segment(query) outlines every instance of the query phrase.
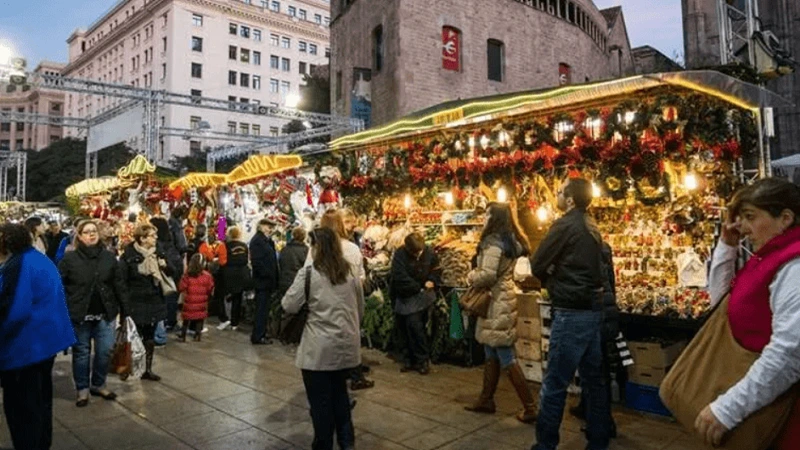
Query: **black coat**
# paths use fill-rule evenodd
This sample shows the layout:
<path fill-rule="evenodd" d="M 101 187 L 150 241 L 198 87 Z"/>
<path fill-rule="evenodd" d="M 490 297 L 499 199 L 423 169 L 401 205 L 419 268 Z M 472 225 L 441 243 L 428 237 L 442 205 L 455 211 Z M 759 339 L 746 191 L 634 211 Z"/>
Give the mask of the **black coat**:
<path fill-rule="evenodd" d="M 104 306 L 107 320 L 113 320 L 120 313 L 125 314 L 126 290 L 122 272 L 114 255 L 104 248 L 95 255 L 81 246 L 75 250 L 66 252 L 58 266 L 67 299 L 67 304 L 71 319 L 74 323 L 81 323 L 88 313 L 94 290 L 97 289 Z"/>
<path fill-rule="evenodd" d="M 245 243 L 237 241 L 230 241 L 226 243 L 227 253 L 227 263 L 223 268 L 225 290 L 227 294 L 237 294 L 247 290 L 252 289 L 252 276 L 248 265 L 249 259 L 248 247 Z"/>
<path fill-rule="evenodd" d="M 254 288 L 258 290 L 276 291 L 279 283 L 279 267 L 275 245 L 272 239 L 259 231 L 254 236 L 250 242 L 250 254 L 252 265 L 253 280 Z"/>
<path fill-rule="evenodd" d="M 47 231 L 44 236 L 47 247 L 47 255 L 51 260 L 55 260 L 56 255 L 63 239 L 70 237 L 66 232 L 62 231 L 54 235 Z"/>
<path fill-rule="evenodd" d="M 174 218 L 170 218 L 168 222 L 171 237 L 174 245 L 180 254 L 183 255 L 189 251 L 186 237 L 183 226 L 178 220 Z"/>
<path fill-rule="evenodd" d="M 604 291 L 603 296 L 604 309 L 603 336 L 606 340 L 613 340 L 619 332 L 619 310 L 616 301 L 616 283 L 613 262 L 612 249 L 607 243 L 603 243 L 602 252 L 602 268 L 605 276 L 603 286 Z"/>
<path fill-rule="evenodd" d="M 597 296 L 604 283 L 602 267 L 601 244 L 595 240 L 586 225 L 585 212 L 576 208 L 554 222 L 544 239 L 539 246 L 531 262 L 532 272 L 546 287 L 554 307 L 584 310 L 592 310 L 592 303 Z"/>
<path fill-rule="evenodd" d="M 301 242 L 292 241 L 281 250 L 279 260 L 280 269 L 279 290 L 280 294 L 286 292 L 292 284 L 298 272 L 304 265 L 307 259 L 309 250 L 308 246 Z"/>
<path fill-rule="evenodd" d="M 415 259 L 404 247 L 400 247 L 393 255 L 391 267 L 391 278 L 389 290 L 390 297 L 394 300 L 409 298 L 417 294 L 423 289 L 426 282 L 431 280 L 438 287 L 441 283 L 439 277 L 439 264 L 437 256 L 431 248 L 426 247 L 419 259 Z"/>
<path fill-rule="evenodd" d="M 138 266 L 144 260 L 144 256 L 137 251 L 132 244 L 125 248 L 119 262 L 120 269 L 122 273 L 127 295 L 126 312 L 138 326 L 154 325 L 158 322 L 166 319 L 166 302 L 161 288 L 152 276 L 145 276 L 139 273 Z M 171 265 L 165 254 L 157 248 L 157 256 L 167 262 L 167 267 L 163 270 L 168 276 L 173 273 Z"/>

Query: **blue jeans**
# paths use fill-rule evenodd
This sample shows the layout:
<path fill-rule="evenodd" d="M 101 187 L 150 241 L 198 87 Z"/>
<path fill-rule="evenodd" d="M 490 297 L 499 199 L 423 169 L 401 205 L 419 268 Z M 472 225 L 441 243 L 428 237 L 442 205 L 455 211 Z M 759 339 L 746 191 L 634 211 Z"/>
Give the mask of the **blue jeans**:
<path fill-rule="evenodd" d="M 551 332 L 549 360 L 541 391 L 541 405 L 536 427 L 536 444 L 533 450 L 555 450 L 559 442 L 559 431 L 566 402 L 567 388 L 573 378 L 577 368 L 581 381 L 581 388 L 587 392 L 587 428 L 588 450 L 606 450 L 609 444 L 609 432 L 607 424 L 609 407 L 604 377 L 602 372 L 603 360 L 603 351 L 601 342 L 602 310 L 597 308 L 593 311 L 586 311 L 559 309 L 554 308 Z"/>
<path fill-rule="evenodd" d="M 91 365 L 91 387 L 98 389 L 105 386 L 110 360 L 115 340 L 115 331 L 113 323 L 105 320 L 99 321 L 85 321 L 74 325 L 77 342 L 73 347 L 72 365 L 74 382 L 78 391 L 90 389 L 90 361 L 92 346 L 94 340 L 94 359 Z"/>
<path fill-rule="evenodd" d="M 492 347 L 488 345 L 484 345 L 486 359 L 494 359 L 499 360 L 500 367 L 504 369 L 512 365 L 515 361 L 515 355 L 513 347 Z"/>
<path fill-rule="evenodd" d="M 251 337 L 251 343 L 255 343 L 267 336 L 267 323 L 269 319 L 269 313 L 271 308 L 272 292 L 264 289 L 255 289 L 255 303 L 256 309 Z"/>

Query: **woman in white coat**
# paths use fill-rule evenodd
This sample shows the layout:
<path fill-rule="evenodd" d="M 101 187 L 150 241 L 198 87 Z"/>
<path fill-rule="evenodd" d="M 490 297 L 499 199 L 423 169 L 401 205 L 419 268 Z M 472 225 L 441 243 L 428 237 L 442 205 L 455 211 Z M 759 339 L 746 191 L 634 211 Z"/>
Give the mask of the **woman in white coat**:
<path fill-rule="evenodd" d="M 313 263 L 298 273 L 293 283 L 282 300 L 282 307 L 288 313 L 297 313 L 306 302 L 310 311 L 297 352 L 296 365 L 301 369 L 310 407 L 315 434 L 311 450 L 333 450 L 335 432 L 340 449 L 347 450 L 354 448 L 355 439 L 346 382 L 350 371 L 360 364 L 360 320 L 363 315 L 364 301 L 361 283 L 345 259 L 338 237 L 330 228 L 320 228 L 314 231 Z M 308 294 L 306 299 L 306 281 L 309 277 Z"/>

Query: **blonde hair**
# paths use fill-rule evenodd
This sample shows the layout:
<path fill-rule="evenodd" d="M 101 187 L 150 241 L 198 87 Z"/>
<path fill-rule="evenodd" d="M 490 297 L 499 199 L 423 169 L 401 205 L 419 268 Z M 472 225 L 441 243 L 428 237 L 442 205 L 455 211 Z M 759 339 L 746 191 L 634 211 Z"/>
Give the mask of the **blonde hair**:
<path fill-rule="evenodd" d="M 157 233 L 157 228 L 149 223 L 144 223 L 146 224 L 141 224 L 137 226 L 133 234 L 135 241 L 140 244 L 143 238 L 147 237 L 148 234 L 153 233 Z"/>
<path fill-rule="evenodd" d="M 320 220 L 320 227 L 331 229 L 339 238 L 346 239 L 347 235 L 342 215 L 338 210 L 332 209 L 324 213 Z"/>
<path fill-rule="evenodd" d="M 234 240 L 238 240 L 241 238 L 242 234 L 241 229 L 237 226 L 232 226 L 228 231 L 228 235 L 229 239 Z"/>

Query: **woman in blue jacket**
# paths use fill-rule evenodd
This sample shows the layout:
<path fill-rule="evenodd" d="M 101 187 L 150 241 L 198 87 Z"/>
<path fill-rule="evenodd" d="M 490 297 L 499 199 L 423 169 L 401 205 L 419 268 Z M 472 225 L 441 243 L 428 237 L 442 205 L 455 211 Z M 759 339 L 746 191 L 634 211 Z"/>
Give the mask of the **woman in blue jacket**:
<path fill-rule="evenodd" d="M 52 370 L 56 354 L 73 345 L 76 341 L 66 304 L 65 296 L 58 271 L 50 259 L 32 247 L 32 236 L 23 226 L 7 223 L 0 226 L 0 384 L 3 390 L 3 406 L 14 449 L 50 449 L 52 442 Z"/>

